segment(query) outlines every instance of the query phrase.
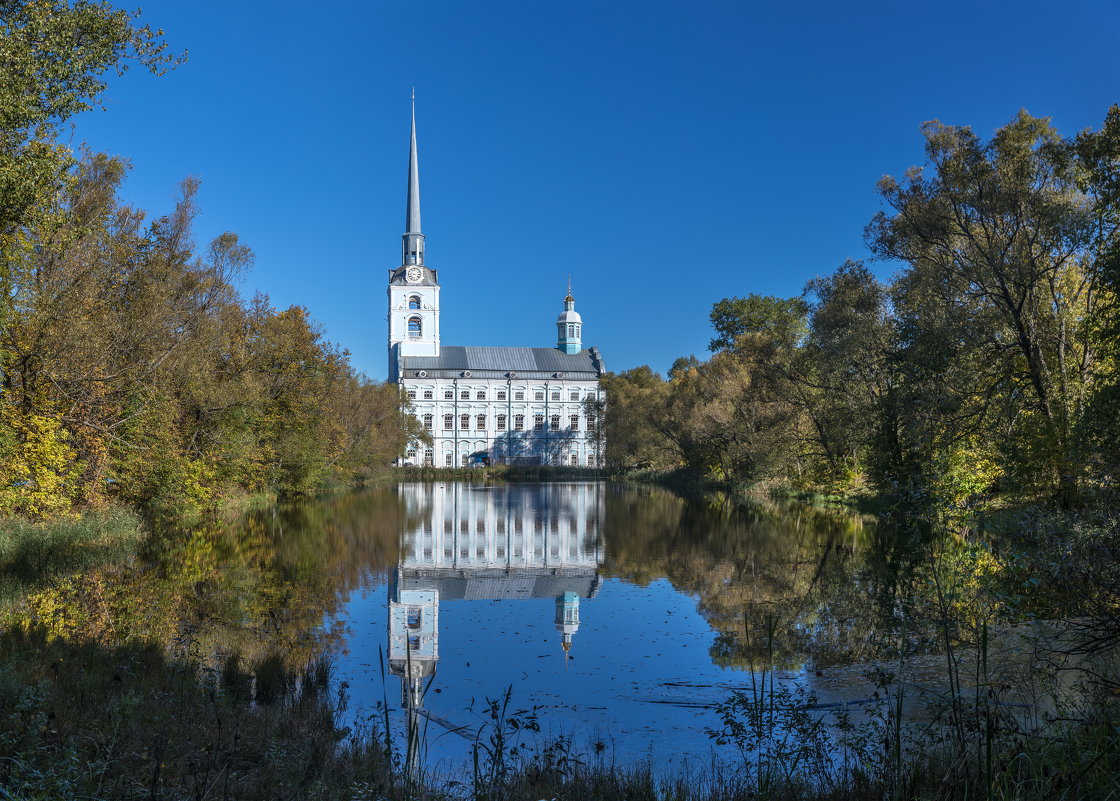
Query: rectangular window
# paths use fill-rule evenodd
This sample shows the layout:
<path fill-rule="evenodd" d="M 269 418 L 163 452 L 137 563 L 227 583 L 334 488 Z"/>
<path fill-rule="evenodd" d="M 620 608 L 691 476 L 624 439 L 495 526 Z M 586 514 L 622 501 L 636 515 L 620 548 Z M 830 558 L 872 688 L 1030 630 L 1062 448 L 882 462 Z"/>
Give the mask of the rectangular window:
<path fill-rule="evenodd" d="M 449 389 L 446 389 L 443 396 L 445 400 L 453 400 L 454 398 L 453 390 Z"/>
<path fill-rule="evenodd" d="M 524 431 L 524 414 L 518 414 L 514 416 L 514 430 L 519 431 Z"/>
<path fill-rule="evenodd" d="M 551 401 L 561 401 L 561 392 L 558 390 L 553 390 L 551 394 Z"/>
<path fill-rule="evenodd" d="M 536 401 L 543 401 L 545 398 L 545 393 L 542 391 L 535 391 L 534 396 Z"/>
<path fill-rule="evenodd" d="M 577 454 L 572 454 L 570 460 L 572 466 L 578 466 L 579 460 Z"/>
<path fill-rule="evenodd" d="M 523 401 L 525 397 L 524 391 L 516 391 L 514 395 L 514 399 L 519 401 Z"/>
<path fill-rule="evenodd" d="M 416 459 L 417 453 L 415 450 L 408 450 L 406 453 L 406 458 L 413 461 Z"/>
<path fill-rule="evenodd" d="M 478 390 L 476 393 L 476 400 L 486 400 L 486 392 L 483 390 Z"/>
<path fill-rule="evenodd" d="M 569 417 L 570 423 L 569 428 L 573 431 L 579 431 L 579 415 L 572 415 Z"/>
<path fill-rule="evenodd" d="M 443 426 L 444 430 L 453 430 L 453 414 L 445 414 Z"/>
<path fill-rule="evenodd" d="M 470 414 L 462 414 L 460 417 L 460 430 L 468 430 L 470 427 Z"/>
<path fill-rule="evenodd" d="M 550 430 L 555 431 L 560 431 L 560 415 L 551 415 L 550 420 Z"/>
<path fill-rule="evenodd" d="M 462 390 L 460 393 L 460 400 L 470 400 L 470 395 L 469 390 Z"/>
<path fill-rule="evenodd" d="M 486 414 L 480 414 L 476 416 L 476 430 L 485 430 L 486 426 Z"/>
<path fill-rule="evenodd" d="M 570 401 L 579 401 L 579 394 L 578 390 L 574 390 L 570 392 Z"/>
<path fill-rule="evenodd" d="M 507 417 L 505 414 L 498 414 L 497 417 L 497 430 L 502 431 L 506 431 Z"/>
<path fill-rule="evenodd" d="M 544 415 L 538 414 L 534 416 L 534 430 L 539 431 L 544 430 Z"/>
<path fill-rule="evenodd" d="M 446 467 L 453 467 L 453 455 L 450 453 L 445 454 L 445 458 L 444 462 Z"/>
<path fill-rule="evenodd" d="M 423 417 L 423 423 L 426 430 L 432 430 L 433 426 L 433 419 L 434 419 L 432 414 L 425 414 Z"/>
<path fill-rule="evenodd" d="M 423 391 L 423 398 L 426 400 L 430 400 L 434 399 L 433 390 L 429 389 Z"/>
<path fill-rule="evenodd" d="M 468 466 L 468 455 L 464 453 L 461 457 L 461 466 L 464 467 Z M 464 557 L 468 555 L 465 551 L 463 554 Z"/>
<path fill-rule="evenodd" d="M 507 394 L 505 390 L 497 390 L 497 400 L 502 401 L 507 400 Z"/>
<path fill-rule="evenodd" d="M 420 648 L 420 637 L 410 635 L 408 638 L 408 647 L 410 651 L 418 651 Z"/>
<path fill-rule="evenodd" d="M 411 629 L 418 629 L 421 627 L 422 617 L 422 611 L 420 607 L 409 606 L 407 610 L 407 627 Z"/>
<path fill-rule="evenodd" d="M 417 396 L 416 389 L 407 389 L 407 397 L 411 400 L 415 400 Z"/>
<path fill-rule="evenodd" d="M 434 454 L 433 450 L 425 450 L 424 464 L 427 466 L 434 466 Z M 430 529 L 430 522 L 429 527 Z"/>

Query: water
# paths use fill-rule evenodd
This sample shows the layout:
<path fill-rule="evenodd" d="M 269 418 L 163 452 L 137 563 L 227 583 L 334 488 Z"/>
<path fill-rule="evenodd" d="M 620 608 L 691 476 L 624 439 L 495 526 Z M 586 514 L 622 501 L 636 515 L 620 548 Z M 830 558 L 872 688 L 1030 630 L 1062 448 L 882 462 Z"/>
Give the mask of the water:
<path fill-rule="evenodd" d="M 272 508 L 157 540 L 159 550 L 131 568 L 114 568 L 36 595 L 31 608 L 67 636 L 158 641 L 218 669 L 232 660 L 250 670 L 271 659 L 296 672 L 319 654 L 331 656 L 356 723 L 386 709 L 397 738 L 411 715 L 423 724 L 429 765 L 451 772 L 467 758 L 473 740 L 489 723 L 487 700 L 509 696 L 518 719 L 539 721 L 541 733 L 524 735 L 535 745 L 564 736 L 585 759 L 624 763 L 648 760 L 667 772 L 734 754 L 715 747 L 708 732 L 722 725 L 717 705 L 766 678 L 813 694 L 821 715 L 879 709 L 877 670 L 892 671 L 908 689 L 908 718 L 919 719 L 925 701 L 945 692 L 944 623 L 958 654 L 975 654 L 978 626 L 995 622 L 980 590 L 991 554 L 959 537 L 912 528 L 895 530 L 841 510 L 684 499 L 661 489 L 603 482 L 486 485 L 448 482 L 408 483 Z M 1039 671 L 1035 640 L 992 629 L 989 661 L 1004 686 L 1031 689 L 1022 677 Z M 960 667 L 964 681 L 993 686 L 967 657 Z M 945 594 L 940 599 L 931 578 L 934 553 Z M 1000 689 L 1000 704 L 1026 704 L 1013 691 Z"/>
<path fill-rule="evenodd" d="M 401 506 L 400 554 L 395 566 L 370 565 L 370 579 L 350 593 L 334 622 L 347 630 L 336 663 L 357 708 L 369 712 L 386 698 L 400 726 L 411 709 L 425 720 L 429 760 L 449 767 L 466 758 L 473 735 L 488 721 L 486 701 L 510 692 L 513 708 L 540 720 L 543 741 L 567 736 L 577 752 L 627 761 L 648 759 L 665 768 L 709 763 L 714 753 L 708 731 L 721 726 L 715 707 L 735 690 L 749 687 L 755 670 L 778 665 L 781 680 L 811 687 L 824 703 L 867 700 L 875 686 L 857 670 L 837 668 L 867 646 L 869 631 L 837 630 L 844 621 L 825 620 L 812 597 L 861 543 L 864 522 L 845 514 L 807 511 L 746 513 L 728 507 L 690 504 L 666 492 L 590 482 L 487 486 L 463 483 L 399 484 L 394 495 Z M 800 642 L 765 646 L 750 641 L 750 629 L 778 612 Z"/>

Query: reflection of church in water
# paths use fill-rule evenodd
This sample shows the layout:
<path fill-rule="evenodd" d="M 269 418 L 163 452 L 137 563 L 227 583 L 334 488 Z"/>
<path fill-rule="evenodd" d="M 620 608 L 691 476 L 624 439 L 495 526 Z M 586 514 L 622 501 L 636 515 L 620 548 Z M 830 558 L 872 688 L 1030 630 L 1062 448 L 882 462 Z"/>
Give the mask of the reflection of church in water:
<path fill-rule="evenodd" d="M 555 625 L 565 661 L 579 626 L 580 598 L 593 598 L 599 590 L 598 567 L 604 557 L 599 522 L 602 499 L 602 484 L 542 484 L 487 487 L 463 484 L 400 484 L 411 526 L 402 533 L 401 559 L 389 587 L 389 671 L 402 679 L 402 707 L 421 712 L 425 682 L 434 672 L 439 656 L 439 610 L 441 601 L 555 598 Z"/>

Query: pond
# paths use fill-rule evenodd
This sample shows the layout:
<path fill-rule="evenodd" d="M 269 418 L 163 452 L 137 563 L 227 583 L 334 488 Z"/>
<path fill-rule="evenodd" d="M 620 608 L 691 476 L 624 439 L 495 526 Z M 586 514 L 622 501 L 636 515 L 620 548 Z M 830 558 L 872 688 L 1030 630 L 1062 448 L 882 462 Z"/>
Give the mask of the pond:
<path fill-rule="evenodd" d="M 428 761 L 449 769 L 467 759 L 471 743 L 488 722 L 489 703 L 509 694 L 511 711 L 542 726 L 538 743 L 566 737 L 575 752 L 623 762 L 646 760 L 667 769 L 709 764 L 716 754 L 710 733 L 722 726 L 717 707 L 736 690 L 749 690 L 769 670 L 776 681 L 812 694 L 816 709 L 858 708 L 878 698 L 873 665 L 906 654 L 907 681 L 935 688 L 944 669 L 936 630 L 911 622 L 930 617 L 932 600 L 915 591 L 930 554 L 922 535 L 880 530 L 872 522 L 841 510 L 770 506 L 744 507 L 720 501 L 687 501 L 663 490 L 598 482 L 489 485 L 445 482 L 400 484 L 391 492 L 377 493 L 371 521 L 398 524 L 399 550 L 394 563 L 362 562 L 361 551 L 345 557 L 363 576 L 329 617 L 338 675 L 347 682 L 353 708 L 369 715 L 384 703 L 399 738 L 410 715 L 418 719 Z"/>
<path fill-rule="evenodd" d="M 325 656 L 347 700 L 346 724 L 357 728 L 385 723 L 402 744 L 411 723 L 417 726 L 427 765 L 450 774 L 467 759 L 476 736 L 492 734 L 491 703 L 506 698 L 527 743 L 540 747 L 561 737 L 585 760 L 621 764 L 647 761 L 670 773 L 734 754 L 711 737 L 724 723 L 720 707 L 738 690 L 750 694 L 766 682 L 829 723 L 841 712 L 882 714 L 885 694 L 906 687 L 906 715 L 919 721 L 931 699 L 980 697 L 968 688 L 984 686 L 988 705 L 1024 718 L 1047 712 L 1035 685 L 1044 633 L 994 612 L 1000 593 L 989 545 L 919 526 L 890 527 L 842 509 L 735 501 L 717 496 L 689 499 L 646 485 L 586 481 L 539 483 L 414 482 L 280 505 L 153 539 L 143 558 L 54 583 L 28 594 L 22 613 L 46 627 L 48 635 L 78 642 L 161 644 L 170 657 L 200 664 L 211 676 L 255 674 L 258 700 L 270 674 L 273 687 Z"/>
<path fill-rule="evenodd" d="M 1080 619 L 1047 625 L 1064 599 L 1036 575 L 1049 564 L 1048 538 L 1024 536 L 1019 518 L 1002 528 L 936 530 L 913 518 L 890 524 L 835 508 L 717 496 L 685 498 L 655 487 L 613 482 L 479 483 L 404 482 L 279 505 L 152 535 L 139 552 L 87 562 L 85 568 L 14 572 L 0 609 L 0 696 L 8 741 L 21 742 L 29 776 L 90 762 L 111 746 L 128 757 L 109 779 L 131 786 L 166 762 L 176 787 L 198 787 L 233 769 L 245 787 L 284 786 L 322 766 L 342 782 L 385 780 L 381 732 L 394 744 L 390 780 L 413 781 L 421 764 L 449 783 L 470 780 L 472 751 L 502 731 L 505 757 L 518 742 L 538 757 L 524 777 L 569 754 L 592 766 L 649 766 L 658 777 L 739 777 L 750 784 L 779 773 L 813 788 L 872 774 L 885 788 L 927 769 L 931 788 L 943 786 L 945 766 L 980 765 L 1000 748 L 1018 779 L 1054 762 L 1094 778 L 1095 786 L 1112 782 L 1117 671 L 1106 652 L 1076 654 L 1084 639 L 1115 631 Z M 517 760 L 494 761 L 480 754 L 491 779 Z M 49 542 L 25 561 L 45 564 Z M 379 739 L 344 738 L 338 725 Z M 154 737 L 175 753 L 149 749 Z M 492 716 L 505 705 L 504 727 Z"/>

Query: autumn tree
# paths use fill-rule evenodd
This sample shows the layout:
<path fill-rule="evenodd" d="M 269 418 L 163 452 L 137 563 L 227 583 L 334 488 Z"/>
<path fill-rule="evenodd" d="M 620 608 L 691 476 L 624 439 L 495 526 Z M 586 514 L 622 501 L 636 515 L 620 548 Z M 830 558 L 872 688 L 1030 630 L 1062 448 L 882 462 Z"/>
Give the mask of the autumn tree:
<path fill-rule="evenodd" d="M 1099 277 L 1096 261 L 1103 245 L 1115 237 L 1116 221 L 1085 195 L 1074 150 L 1045 120 L 1022 112 L 986 144 L 968 128 L 932 122 L 923 126 L 929 169 L 913 168 L 902 181 L 886 176 L 879 189 L 891 211 L 878 214 L 867 230 L 867 241 L 877 255 L 903 261 L 908 267 L 900 288 L 904 349 L 926 349 L 935 371 L 928 379 L 937 385 L 948 371 L 957 373 L 943 393 L 955 399 L 956 413 L 974 419 L 982 429 L 1001 426 L 1006 437 L 1005 459 L 1016 464 L 1021 479 L 1071 496 L 1081 471 L 1073 447 L 1073 430 L 1086 405 L 1099 349 L 1090 329 L 1097 312 Z M 977 369 L 957 370 L 963 357 Z"/>

